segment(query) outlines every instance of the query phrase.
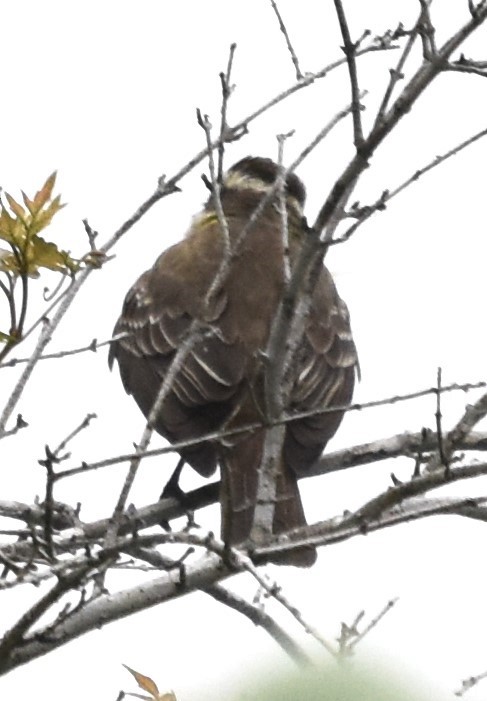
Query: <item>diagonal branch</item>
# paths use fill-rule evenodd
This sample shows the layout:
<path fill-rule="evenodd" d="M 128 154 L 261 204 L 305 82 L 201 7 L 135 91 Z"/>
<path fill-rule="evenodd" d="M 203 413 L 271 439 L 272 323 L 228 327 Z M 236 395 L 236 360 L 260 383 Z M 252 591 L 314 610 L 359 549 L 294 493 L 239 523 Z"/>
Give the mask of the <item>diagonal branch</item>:
<path fill-rule="evenodd" d="M 468 138 L 445 153 L 436 157 L 426 165 L 420 168 L 393 190 L 384 190 L 376 200 L 374 204 L 361 207 L 357 204 L 352 207 L 348 214 L 351 217 L 356 217 L 357 221 L 341 235 L 330 242 L 330 245 L 340 244 L 348 240 L 362 224 L 370 218 L 376 212 L 384 211 L 389 202 L 425 174 L 446 161 L 477 141 L 487 135 L 487 128 L 485 128 Z"/>
<path fill-rule="evenodd" d="M 260 607 L 250 603 L 243 598 L 232 592 L 220 584 L 214 584 L 200 590 L 210 597 L 243 615 L 256 626 L 263 628 L 298 666 L 304 667 L 311 664 L 311 660 L 304 651 L 271 616 Z M 165 570 L 174 569 L 176 562 L 153 549 L 135 547 L 126 549 L 128 553 L 133 554 L 140 560 L 148 562 L 154 566 Z"/>
<path fill-rule="evenodd" d="M 342 0 L 334 0 L 335 7 L 344 44 L 342 48 L 346 56 L 350 79 L 352 102 L 352 110 L 354 137 L 354 145 L 358 151 L 361 149 L 363 141 L 363 133 L 361 115 L 360 93 L 359 89 L 357 72 L 356 57 L 357 45 L 351 41 L 349 29 L 343 5 Z"/>
<path fill-rule="evenodd" d="M 218 149 L 218 173 L 217 180 L 220 185 L 222 181 L 223 171 L 224 148 L 226 136 L 229 132 L 227 117 L 228 103 L 232 93 L 233 87 L 231 83 L 231 76 L 234 56 L 237 44 L 233 42 L 230 47 L 226 73 L 221 72 L 220 77 L 222 92 L 221 116 L 219 142 Z"/>
<path fill-rule="evenodd" d="M 279 27 L 285 38 L 286 44 L 292 61 L 295 68 L 296 74 L 296 79 L 299 81 L 303 79 L 303 74 L 300 68 L 298 59 L 290 40 L 289 34 L 283 20 L 276 3 L 275 0 L 270 0 L 271 4 L 273 10 L 276 15 L 279 25 Z"/>
<path fill-rule="evenodd" d="M 478 6 L 476 14 L 446 41 L 442 47 L 437 49 L 434 60 L 425 59 L 419 68 L 409 81 L 393 104 L 383 116 L 382 120 L 376 123 L 369 135 L 365 138 L 360 150 L 349 163 L 336 181 L 320 210 L 312 228 L 319 234 L 321 239 L 326 243 L 330 241 L 332 232 L 328 231 L 330 224 L 344 206 L 359 177 L 368 166 L 370 159 L 389 134 L 393 130 L 404 115 L 408 113 L 421 95 L 444 69 L 453 52 L 487 19 L 487 3 L 483 2 Z M 318 248 L 314 256 L 321 258 L 322 253 Z"/>

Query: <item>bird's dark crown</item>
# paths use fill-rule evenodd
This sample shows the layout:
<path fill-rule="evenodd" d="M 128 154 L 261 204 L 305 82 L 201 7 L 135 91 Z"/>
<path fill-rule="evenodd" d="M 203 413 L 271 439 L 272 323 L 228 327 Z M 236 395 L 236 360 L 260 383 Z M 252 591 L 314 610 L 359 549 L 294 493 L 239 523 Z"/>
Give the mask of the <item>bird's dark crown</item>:
<path fill-rule="evenodd" d="M 223 179 L 223 188 L 238 190 L 251 190 L 266 193 L 272 188 L 279 174 L 279 166 L 275 162 L 268 158 L 247 156 L 235 164 L 228 170 Z M 286 177 L 285 186 L 285 191 L 286 197 L 295 202 L 299 210 L 302 210 L 306 197 L 306 190 L 301 180 L 293 173 L 288 173 Z"/>

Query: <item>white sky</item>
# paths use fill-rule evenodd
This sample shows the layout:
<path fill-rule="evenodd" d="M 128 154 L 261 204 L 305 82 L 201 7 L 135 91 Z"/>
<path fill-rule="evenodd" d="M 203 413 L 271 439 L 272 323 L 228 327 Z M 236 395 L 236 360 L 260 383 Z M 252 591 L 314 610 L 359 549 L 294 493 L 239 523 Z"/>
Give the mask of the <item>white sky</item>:
<path fill-rule="evenodd" d="M 219 71 L 225 69 L 230 42 L 237 42 L 233 79 L 238 86 L 230 104 L 229 123 L 239 120 L 294 81 L 293 67 L 268 2 L 85 0 L 81 2 L 17 0 L 2 7 L 2 87 L 0 184 L 9 192 L 34 192 L 53 169 L 59 170 L 58 188 L 67 204 L 51 231 L 61 246 L 77 254 L 87 249 L 81 219 L 86 216 L 103 241 L 151 194 L 161 173 L 172 175 L 204 145 L 204 136 L 194 117 L 198 106 L 218 125 L 220 101 Z M 485 173 L 487 141 L 482 141 L 415 184 L 327 259 L 350 310 L 364 378 L 354 397 L 362 402 L 434 385 L 439 364 L 446 382 L 479 381 L 486 376 Z M 463 678 L 487 669 L 484 629 L 487 623 L 485 548 L 486 526 L 453 517 L 441 517 L 400 527 L 322 550 L 318 563 L 311 571 L 271 570 L 305 616 L 330 639 L 363 608 L 370 618 L 392 597 L 401 597 L 395 609 L 359 648 L 358 659 L 382 659 L 417 677 L 423 687 L 448 700 Z M 0 679 L 0 697 L 80 701 L 90 698 L 115 699 L 120 688 L 135 690 L 121 662 L 156 678 L 161 689 L 174 688 L 180 701 L 220 696 L 255 674 L 255 666 L 284 660 L 273 641 L 242 618 L 198 593 L 106 627 Z M 1 498 L 28 502 L 43 491 L 43 471 L 37 464 L 46 442 L 54 446 L 92 410 L 99 418 L 72 447 L 75 464 L 129 451 L 145 425 L 133 401 L 123 393 L 117 374 L 108 373 L 105 352 L 39 365 L 19 408 L 31 425 L 16 438 L 2 442 Z M 72 348 L 109 337 L 127 288 L 167 245 L 179 239 L 206 196 L 199 167 L 180 184 L 183 192 L 161 202 L 119 243 L 116 259 L 92 276 L 58 333 L 51 349 Z M 369 202 L 460 141 L 486 126 L 487 83 L 479 77 L 452 73 L 442 76 L 375 158 L 354 199 Z M 277 156 L 275 134 L 297 129 L 285 148 L 289 163 L 350 97 L 345 69 L 296 96 L 251 126 L 249 137 L 227 148 L 227 166 L 246 154 Z M 389 484 L 390 471 L 407 480 L 412 465 L 406 460 L 302 482 L 309 521 L 354 509 Z M 340 39 L 331 0 L 279 0 L 304 71 L 316 71 L 340 56 Z M 434 399 L 349 415 L 330 449 L 434 425 Z M 308 215 L 311 220 L 334 180 L 351 155 L 351 125 L 348 120 L 298 170 L 308 189 Z M 126 467 L 118 466 L 92 477 L 59 484 L 58 499 L 82 503 L 84 520 L 106 516 L 114 506 Z M 353 38 L 368 26 L 374 34 L 414 20 L 419 2 L 348 1 Z M 359 62 L 361 86 L 369 91 L 365 123 L 372 116 L 397 55 L 371 54 Z M 155 500 L 168 473 L 161 459 L 150 461 L 142 468 L 130 499 L 138 506 Z M 465 0 L 437 0 L 435 16 L 440 43 L 468 16 Z M 27 588 L 2 596 L 2 628 L 41 593 Z M 444 399 L 443 411 L 447 427 L 459 416 L 470 396 L 452 395 Z M 466 55 L 485 60 L 486 27 L 464 47 Z M 197 517 L 206 528 L 217 528 L 217 508 Z M 253 595 L 254 583 L 243 578 L 231 581 L 236 590 Z M 2 394 L 12 386 L 18 371 L 2 370 Z M 486 493 L 480 479 L 476 485 L 461 485 L 454 493 Z M 293 622 L 271 605 L 269 610 L 301 638 Z M 486 684 L 470 692 L 470 701 L 485 699 Z M 118 585 L 129 586 L 134 580 L 128 573 Z"/>

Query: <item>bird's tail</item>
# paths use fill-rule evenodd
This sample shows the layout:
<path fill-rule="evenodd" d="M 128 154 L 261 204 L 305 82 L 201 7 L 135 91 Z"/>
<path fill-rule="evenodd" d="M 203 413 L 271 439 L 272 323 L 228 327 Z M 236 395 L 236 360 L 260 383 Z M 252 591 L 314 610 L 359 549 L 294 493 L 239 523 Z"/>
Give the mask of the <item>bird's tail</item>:
<path fill-rule="evenodd" d="M 250 537 L 257 495 L 258 471 L 263 451 L 264 431 L 256 431 L 230 447 L 225 447 L 222 452 L 221 479 L 222 538 L 226 543 L 233 544 L 243 543 Z M 273 523 L 273 534 L 276 535 L 306 525 L 306 521 L 295 475 L 283 464 L 278 475 L 276 487 L 276 500 Z M 304 567 L 310 567 L 316 560 L 316 551 L 314 547 L 308 546 L 277 555 L 269 561 L 275 564 L 290 565 Z"/>

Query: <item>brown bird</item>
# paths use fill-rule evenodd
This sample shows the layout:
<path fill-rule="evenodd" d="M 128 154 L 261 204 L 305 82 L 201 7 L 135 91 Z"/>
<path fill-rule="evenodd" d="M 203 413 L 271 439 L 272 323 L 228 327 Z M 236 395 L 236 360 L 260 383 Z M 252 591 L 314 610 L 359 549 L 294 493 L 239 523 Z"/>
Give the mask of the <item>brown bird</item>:
<path fill-rule="evenodd" d="M 228 251 L 212 195 L 182 241 L 163 252 L 150 270 L 142 274 L 127 294 L 114 334 L 127 334 L 111 345 L 109 364 L 117 359 L 124 388 L 134 398 L 144 415 L 148 417 L 173 358 L 196 321 L 204 332 L 182 363 L 154 423 L 154 429 L 172 443 L 263 421 L 264 356 L 269 335 L 285 286 L 285 251 L 278 195 L 273 194 L 243 236 L 239 236 L 260 203 L 274 189 L 279 167 L 270 159 L 246 157 L 231 168 L 223 178 L 220 195 L 232 252 L 227 272 L 217 290 L 207 295 Z M 339 296 L 329 271 L 323 266 L 313 293 L 304 331 L 292 369 L 293 383 L 285 404 L 287 414 L 348 404 L 352 397 L 357 359 L 346 306 Z M 180 450 L 181 457 L 203 476 L 210 476 L 220 464 L 221 488 L 222 538 L 231 545 L 245 542 L 250 535 L 256 498 L 258 472 L 266 429 L 258 429 L 238 435 L 200 443 Z M 343 411 L 318 413 L 287 423 L 277 485 L 273 531 L 274 535 L 306 524 L 296 478 L 305 476 L 341 423 Z M 306 190 L 298 177 L 291 172 L 285 182 L 289 251 L 287 259 L 292 269 L 308 230 L 303 214 Z M 310 566 L 317 556 L 313 547 L 303 547 L 275 557 L 274 563 Z"/>

